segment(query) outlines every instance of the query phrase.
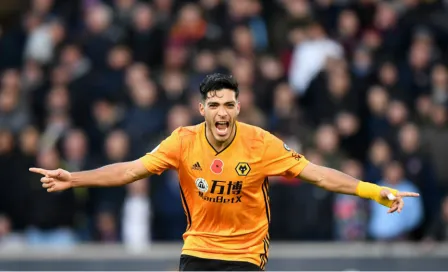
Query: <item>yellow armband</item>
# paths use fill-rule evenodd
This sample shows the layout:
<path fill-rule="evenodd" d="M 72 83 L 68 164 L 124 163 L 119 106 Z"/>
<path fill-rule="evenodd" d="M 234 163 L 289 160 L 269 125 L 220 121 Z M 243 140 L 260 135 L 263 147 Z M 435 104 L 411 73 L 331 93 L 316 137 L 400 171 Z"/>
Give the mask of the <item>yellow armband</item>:
<path fill-rule="evenodd" d="M 389 200 L 385 198 L 381 197 L 380 193 L 382 189 L 386 189 L 388 190 L 395 196 L 397 195 L 398 191 L 394 189 L 392 189 L 388 187 L 381 187 L 375 184 L 361 181 L 358 184 L 356 191 L 356 194 L 360 197 L 373 200 L 379 203 L 380 204 L 390 208 L 393 202 L 393 200 Z"/>

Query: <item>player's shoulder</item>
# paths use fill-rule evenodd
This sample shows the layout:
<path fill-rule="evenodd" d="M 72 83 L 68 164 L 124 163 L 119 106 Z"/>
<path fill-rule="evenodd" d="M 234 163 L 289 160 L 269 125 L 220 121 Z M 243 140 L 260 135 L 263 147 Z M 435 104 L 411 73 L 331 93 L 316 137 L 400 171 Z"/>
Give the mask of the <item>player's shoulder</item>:
<path fill-rule="evenodd" d="M 174 135 L 181 139 L 194 138 L 201 130 L 203 123 L 200 123 L 200 124 L 189 126 L 183 126 L 179 127 L 172 132 L 172 135 Z"/>
<path fill-rule="evenodd" d="M 263 143 L 267 138 L 271 137 L 271 133 L 267 131 L 260 127 L 252 125 L 242 122 L 238 122 L 238 128 L 240 135 L 241 135 L 248 141 L 255 141 Z"/>

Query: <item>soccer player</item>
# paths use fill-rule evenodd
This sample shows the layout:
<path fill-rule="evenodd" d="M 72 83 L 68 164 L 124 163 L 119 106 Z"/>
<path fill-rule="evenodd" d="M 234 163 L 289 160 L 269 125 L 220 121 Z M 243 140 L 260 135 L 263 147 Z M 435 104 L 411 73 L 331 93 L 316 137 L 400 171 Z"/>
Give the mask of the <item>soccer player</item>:
<path fill-rule="evenodd" d="M 268 261 L 270 240 L 269 227 L 271 215 L 269 205 L 269 176 L 297 177 L 330 191 L 370 199 L 390 208 L 388 212 L 400 212 L 404 207 L 403 197 L 418 197 L 417 193 L 403 192 L 358 180 L 339 171 L 310 163 L 304 156 L 293 150 L 275 136 L 260 128 L 236 121 L 240 110 L 238 85 L 233 77 L 221 74 L 213 74 L 206 77 L 200 85 L 202 99 L 198 109 L 206 121 L 198 125 L 178 128 L 152 151 L 135 160 L 108 165 L 94 170 L 71 173 L 63 169 L 49 170 L 31 167 L 30 171 L 44 175 L 41 179 L 42 185 L 49 193 L 79 187 L 104 186 L 121 186 L 154 174 L 159 175 L 166 169 L 175 169 L 179 174 L 180 194 L 188 223 L 183 237 L 184 243 L 180 259 L 179 270 L 264 270 Z"/>

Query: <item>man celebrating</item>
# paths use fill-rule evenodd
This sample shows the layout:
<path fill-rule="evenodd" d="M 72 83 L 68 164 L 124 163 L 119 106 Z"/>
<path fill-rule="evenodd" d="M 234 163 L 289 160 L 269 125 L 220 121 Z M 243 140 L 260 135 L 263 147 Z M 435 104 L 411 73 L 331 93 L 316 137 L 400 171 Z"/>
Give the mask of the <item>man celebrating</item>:
<path fill-rule="evenodd" d="M 269 205 L 269 176 L 297 177 L 330 191 L 370 199 L 390 208 L 389 213 L 403 210 L 403 197 L 418 197 L 417 193 L 401 192 L 358 180 L 339 171 L 314 164 L 290 148 L 279 139 L 263 129 L 236 121 L 240 109 L 238 83 L 230 76 L 219 74 L 213 74 L 206 77 L 200 85 L 202 99 L 198 109 L 206 121 L 198 125 L 178 128 L 173 133 L 151 152 L 136 160 L 108 165 L 95 170 L 70 173 L 62 169 L 50 170 L 31 167 L 30 171 L 42 174 L 41 184 L 50 193 L 77 187 L 104 186 L 121 186 L 154 174 L 159 175 L 167 169 L 174 169 L 178 172 L 181 190 L 181 197 L 187 218 L 188 225 L 183 236 L 184 244 L 180 261 L 180 270 L 263 270 L 268 262 L 270 210 Z"/>

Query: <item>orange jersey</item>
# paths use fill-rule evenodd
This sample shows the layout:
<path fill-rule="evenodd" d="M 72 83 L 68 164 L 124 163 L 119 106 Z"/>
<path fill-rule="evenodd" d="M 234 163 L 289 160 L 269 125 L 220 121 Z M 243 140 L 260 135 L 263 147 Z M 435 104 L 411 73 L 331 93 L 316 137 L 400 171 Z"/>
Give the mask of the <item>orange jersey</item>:
<path fill-rule="evenodd" d="M 204 258 L 226 260 L 252 262 L 263 269 L 267 262 L 270 239 L 269 234 L 270 213 L 268 176 L 296 177 L 309 162 L 302 156 L 295 152 L 275 136 L 260 128 L 237 122 L 235 137 L 228 147 L 220 152 L 216 152 L 205 137 L 205 122 L 195 126 L 178 128 L 154 150 L 141 158 L 146 168 L 153 174 L 160 174 L 167 169 L 176 169 L 179 176 L 182 202 L 186 213 L 188 225 L 183 237 L 184 243 L 182 254 Z"/>

